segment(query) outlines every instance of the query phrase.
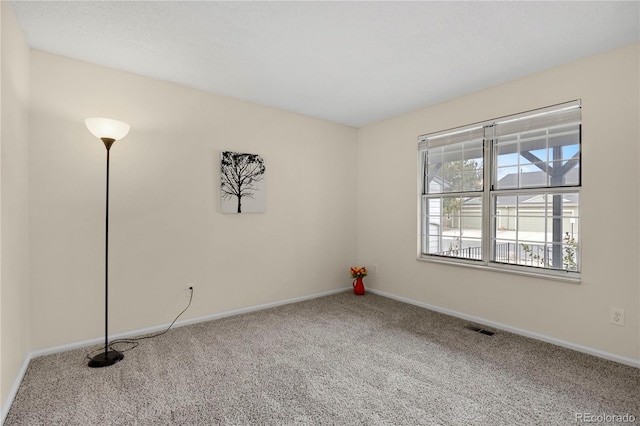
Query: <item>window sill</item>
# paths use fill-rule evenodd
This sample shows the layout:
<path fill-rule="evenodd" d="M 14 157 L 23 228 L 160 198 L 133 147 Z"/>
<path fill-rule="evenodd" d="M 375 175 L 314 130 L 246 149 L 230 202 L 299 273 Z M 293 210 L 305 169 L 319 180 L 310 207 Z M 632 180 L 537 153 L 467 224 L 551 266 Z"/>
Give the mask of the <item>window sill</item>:
<path fill-rule="evenodd" d="M 456 260 L 432 256 L 427 256 L 419 255 L 417 258 L 418 261 L 443 264 L 453 266 L 458 266 L 494 272 L 505 273 L 543 279 L 578 284 L 582 283 L 580 273 L 549 270 L 528 270 L 534 268 L 520 267 L 516 265 L 488 264 L 484 262 L 464 260 Z"/>

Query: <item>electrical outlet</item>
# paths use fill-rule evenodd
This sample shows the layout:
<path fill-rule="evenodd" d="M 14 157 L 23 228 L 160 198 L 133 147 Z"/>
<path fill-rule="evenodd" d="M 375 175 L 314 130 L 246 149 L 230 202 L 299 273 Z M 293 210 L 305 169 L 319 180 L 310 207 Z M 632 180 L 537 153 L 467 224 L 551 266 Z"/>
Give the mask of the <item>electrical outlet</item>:
<path fill-rule="evenodd" d="M 193 293 L 195 288 L 195 284 L 191 283 L 186 286 L 185 292 L 185 296 L 189 298 L 190 297 L 191 297 Z"/>
<path fill-rule="evenodd" d="M 624 309 L 620 308 L 616 308 L 612 307 L 610 313 L 610 323 L 616 325 L 620 326 L 624 326 L 625 318 L 625 316 Z"/>
<path fill-rule="evenodd" d="M 378 273 L 377 272 L 377 264 L 373 264 L 371 268 L 371 272 L 374 274 Z"/>

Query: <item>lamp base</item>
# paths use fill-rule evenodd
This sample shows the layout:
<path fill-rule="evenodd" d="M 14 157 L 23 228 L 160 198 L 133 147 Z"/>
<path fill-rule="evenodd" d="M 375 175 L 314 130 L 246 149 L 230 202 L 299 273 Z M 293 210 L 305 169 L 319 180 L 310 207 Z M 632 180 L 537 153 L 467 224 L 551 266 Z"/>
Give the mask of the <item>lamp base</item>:
<path fill-rule="evenodd" d="M 95 356 L 89 361 L 88 366 L 92 368 L 97 368 L 106 367 L 117 363 L 124 358 L 124 354 L 117 351 L 110 351 L 106 352 L 103 352 Z"/>

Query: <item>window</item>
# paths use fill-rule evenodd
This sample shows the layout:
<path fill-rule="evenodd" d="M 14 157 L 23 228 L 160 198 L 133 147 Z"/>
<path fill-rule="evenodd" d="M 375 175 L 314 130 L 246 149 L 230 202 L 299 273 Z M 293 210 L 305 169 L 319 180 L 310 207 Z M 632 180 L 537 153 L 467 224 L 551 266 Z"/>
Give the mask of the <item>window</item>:
<path fill-rule="evenodd" d="M 515 270 L 577 277 L 580 271 L 579 205 L 581 181 L 581 109 L 579 100 L 568 103 L 452 130 L 419 137 L 421 239 L 420 258 L 450 261 Z"/>

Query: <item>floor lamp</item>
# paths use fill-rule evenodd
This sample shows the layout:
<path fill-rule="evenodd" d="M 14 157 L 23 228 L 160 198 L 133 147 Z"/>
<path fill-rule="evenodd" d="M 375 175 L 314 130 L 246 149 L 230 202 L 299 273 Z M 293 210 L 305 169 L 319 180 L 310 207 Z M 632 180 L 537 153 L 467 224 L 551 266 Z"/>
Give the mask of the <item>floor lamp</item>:
<path fill-rule="evenodd" d="M 124 357 L 123 353 L 113 350 L 109 351 L 108 344 L 108 249 L 109 209 L 109 169 L 110 149 L 114 142 L 125 137 L 129 133 L 130 126 L 123 122 L 111 119 L 103 118 L 89 118 L 85 120 L 86 126 L 92 134 L 102 140 L 107 150 L 106 171 L 106 212 L 105 216 L 106 220 L 105 233 L 105 337 L 104 352 L 95 356 L 89 361 L 88 366 L 93 368 L 106 367 L 121 361 Z"/>

